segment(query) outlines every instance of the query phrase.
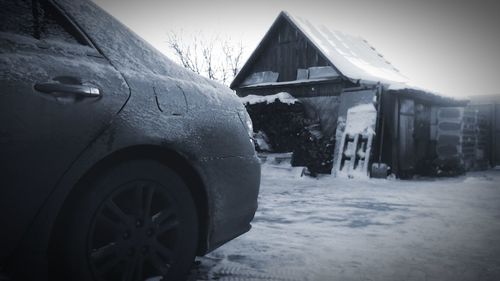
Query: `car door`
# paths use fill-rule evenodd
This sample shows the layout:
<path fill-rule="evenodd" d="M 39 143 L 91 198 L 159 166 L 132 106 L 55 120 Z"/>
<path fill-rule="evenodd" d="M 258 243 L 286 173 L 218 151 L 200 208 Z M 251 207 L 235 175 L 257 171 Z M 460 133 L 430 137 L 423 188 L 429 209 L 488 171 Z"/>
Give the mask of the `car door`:
<path fill-rule="evenodd" d="M 16 0 L 18 1 L 0 0 L 2 7 L 0 14 L 0 172 L 0 220 L 2 227 L 0 234 L 0 262 L 13 248 L 57 182 L 85 148 L 103 132 L 125 103 L 129 96 L 128 86 L 120 74 L 92 45 L 75 25 L 49 1 Z"/>

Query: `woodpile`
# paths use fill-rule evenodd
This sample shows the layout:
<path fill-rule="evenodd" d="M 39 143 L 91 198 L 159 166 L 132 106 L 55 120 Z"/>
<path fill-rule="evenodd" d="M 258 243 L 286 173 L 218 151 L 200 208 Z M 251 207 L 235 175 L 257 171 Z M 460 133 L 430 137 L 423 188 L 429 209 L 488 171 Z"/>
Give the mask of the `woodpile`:
<path fill-rule="evenodd" d="M 307 167 L 310 176 L 314 177 L 318 174 L 331 174 L 333 163 L 333 157 L 335 145 L 335 142 L 333 138 L 327 138 L 323 136 L 319 122 L 305 127 L 299 135 L 295 148 L 293 151 L 291 162 L 292 166 L 302 166 Z"/>
<path fill-rule="evenodd" d="M 246 109 L 252 120 L 253 124 L 254 132 L 265 135 L 267 144 L 272 152 L 280 153 L 293 151 L 298 141 L 298 135 L 303 130 L 306 118 L 304 108 L 300 102 L 290 103 L 281 102 L 278 98 L 273 102 L 269 103 L 265 102 L 255 103 L 246 103 Z M 257 151 L 268 150 L 270 149 L 260 149 L 260 147 L 256 147 Z"/>
<path fill-rule="evenodd" d="M 265 100 L 258 102 L 253 101 L 245 103 L 246 108 L 253 122 L 255 143 L 257 152 L 269 152 L 278 153 L 293 152 L 291 162 L 292 166 L 300 166 L 307 167 L 308 174 L 312 176 L 319 174 L 330 174 L 332 169 L 334 144 L 334 140 L 323 136 L 318 120 L 312 120 L 307 118 L 303 104 L 298 101 L 294 102 L 283 102 L 278 98 L 273 101 Z"/>

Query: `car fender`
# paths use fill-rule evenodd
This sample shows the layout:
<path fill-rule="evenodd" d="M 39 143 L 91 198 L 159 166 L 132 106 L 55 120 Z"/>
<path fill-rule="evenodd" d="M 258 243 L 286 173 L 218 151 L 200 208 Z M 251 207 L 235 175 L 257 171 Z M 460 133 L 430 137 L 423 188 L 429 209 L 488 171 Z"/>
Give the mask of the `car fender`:
<path fill-rule="evenodd" d="M 33 265 L 33 270 L 25 273 L 37 278 L 48 276 L 48 260 L 47 255 L 49 251 L 52 236 L 59 215 L 63 209 L 64 204 L 79 182 L 99 163 L 119 153 L 138 148 L 153 148 L 157 151 L 165 151 L 174 152 L 185 161 L 191 164 L 191 167 L 199 173 L 200 178 L 203 178 L 203 171 L 196 163 L 196 153 L 201 149 L 194 149 L 190 146 L 183 145 L 182 138 L 175 137 L 169 138 L 157 133 L 148 126 L 138 127 L 131 126 L 127 117 L 131 112 L 125 107 L 108 128 L 87 147 L 73 163 L 61 178 L 38 213 L 11 257 L 9 263 L 15 272 L 18 263 Z M 175 125 L 169 128 L 171 135 L 175 136 L 184 135 L 182 126 Z M 185 118 L 181 116 L 175 116 L 178 121 Z M 207 200 L 208 205 L 212 200 Z M 209 213 L 206 217 L 212 217 Z M 207 197 L 211 196 L 207 192 Z"/>

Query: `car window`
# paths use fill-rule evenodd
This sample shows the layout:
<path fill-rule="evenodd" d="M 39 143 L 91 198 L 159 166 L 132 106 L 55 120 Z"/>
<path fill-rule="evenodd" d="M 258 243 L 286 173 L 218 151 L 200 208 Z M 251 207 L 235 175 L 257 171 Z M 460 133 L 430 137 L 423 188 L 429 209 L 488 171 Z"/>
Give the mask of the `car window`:
<path fill-rule="evenodd" d="M 58 41 L 69 43 L 86 45 L 86 42 L 81 37 L 75 29 L 61 13 L 47 0 L 0 0 L 2 9 L 0 9 L 0 31 L 18 34 L 32 37 L 38 39 Z"/>
<path fill-rule="evenodd" d="M 21 35 L 33 36 L 33 17 L 31 0 L 0 0 L 0 31 L 5 32 L 13 33 Z"/>

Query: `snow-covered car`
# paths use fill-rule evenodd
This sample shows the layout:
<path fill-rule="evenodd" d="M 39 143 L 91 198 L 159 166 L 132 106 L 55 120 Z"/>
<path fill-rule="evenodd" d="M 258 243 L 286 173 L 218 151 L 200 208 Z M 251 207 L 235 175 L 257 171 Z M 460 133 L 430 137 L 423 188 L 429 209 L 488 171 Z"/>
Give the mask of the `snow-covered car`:
<path fill-rule="evenodd" d="M 20 275 L 14 280 L 144 280 L 154 276 L 169 280 L 180 280 L 189 269 L 196 255 L 203 255 L 250 229 L 250 222 L 255 214 L 260 180 L 260 165 L 251 140 L 251 123 L 244 107 L 233 92 L 223 86 L 185 70 L 169 60 L 112 17 L 90 1 L 1 0 L 0 24 L 0 275 Z"/>

